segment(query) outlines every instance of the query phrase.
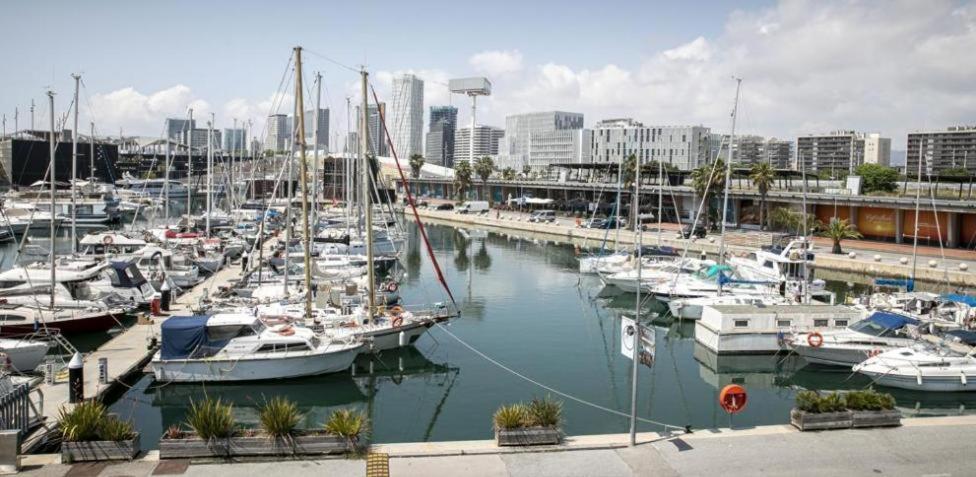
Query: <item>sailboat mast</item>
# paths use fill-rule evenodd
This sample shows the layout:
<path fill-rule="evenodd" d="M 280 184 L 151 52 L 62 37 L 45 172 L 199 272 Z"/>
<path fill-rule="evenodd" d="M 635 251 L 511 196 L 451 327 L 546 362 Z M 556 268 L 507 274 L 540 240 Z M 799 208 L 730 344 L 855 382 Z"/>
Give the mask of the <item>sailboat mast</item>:
<path fill-rule="evenodd" d="M 725 233 L 728 210 L 729 191 L 731 184 L 731 170 L 732 159 L 735 141 L 735 131 L 738 108 L 739 97 L 742 79 L 736 77 L 736 89 L 735 100 L 732 115 L 732 121 L 730 134 L 729 153 L 726 163 L 725 179 L 724 183 L 725 187 L 722 209 L 721 237 L 719 251 L 719 263 L 725 264 Z"/>
<path fill-rule="evenodd" d="M 94 122 L 90 122 L 90 127 L 90 179 L 93 183 L 95 179 L 95 135 Z"/>
<path fill-rule="evenodd" d="M 72 139 L 72 156 L 71 179 L 71 206 L 72 212 L 71 235 L 71 244 L 73 253 L 77 252 L 76 207 L 76 192 L 77 166 L 77 148 L 78 127 L 79 105 L 79 91 L 80 75 L 76 74 L 71 74 L 75 81 L 74 100 L 74 109 Z"/>
<path fill-rule="evenodd" d="M 192 215 L 193 177 L 192 176 L 193 171 L 192 154 L 193 110 L 191 107 L 189 110 L 189 119 L 186 125 L 187 127 L 186 141 L 187 151 L 187 210 L 188 218 L 193 216 Z"/>
<path fill-rule="evenodd" d="M 368 301 L 367 318 L 372 322 L 375 306 L 375 276 L 372 234 L 372 214 L 371 199 L 369 191 L 371 168 L 367 152 L 368 142 L 368 108 L 367 85 L 368 73 L 363 69 L 361 75 L 362 113 L 361 120 L 360 151 L 362 170 L 362 204 L 365 220 L 365 227 L 364 242 L 367 253 L 367 268 L 368 278 L 367 282 L 368 292 Z"/>
<path fill-rule="evenodd" d="M 351 122 L 350 118 L 351 108 L 351 99 L 347 95 L 346 100 L 347 106 L 346 110 L 347 122 L 345 146 L 344 157 L 345 179 L 345 194 L 344 198 L 346 205 L 346 232 L 348 236 L 352 232 L 349 221 L 353 214 L 354 182 L 354 173 L 353 162 L 349 145 L 349 139 L 351 136 Z"/>
<path fill-rule="evenodd" d="M 50 305 L 53 310 L 55 303 L 56 270 L 55 261 L 56 213 L 55 188 L 56 180 L 56 167 L 55 154 L 56 150 L 55 135 L 55 130 L 54 91 L 48 91 L 50 111 L 50 129 L 49 142 L 50 164 L 50 201 L 51 205 L 50 222 L 50 249 L 51 279 Z M 33 104 L 32 106 L 32 119 L 33 117 Z"/>
<path fill-rule="evenodd" d="M 657 213 L 658 217 L 658 223 L 657 238 L 659 248 L 662 244 L 663 199 L 664 178 L 663 173 L 663 161 L 659 159 L 658 162 L 659 166 L 658 177 L 658 187 L 659 191 L 658 198 L 658 209 Z"/>
<path fill-rule="evenodd" d="M 166 136 L 165 160 L 166 164 L 164 175 L 164 194 L 165 224 L 169 226 L 170 189 L 169 188 L 170 171 L 171 161 L 171 139 Z"/>
<path fill-rule="evenodd" d="M 912 266 L 910 279 L 913 281 L 916 274 L 917 254 L 919 226 L 921 183 L 921 178 L 923 155 L 922 151 L 923 149 L 922 138 L 919 139 L 919 152 L 917 173 L 916 182 L 916 198 L 914 224 L 913 240 Z"/>
<path fill-rule="evenodd" d="M 207 188 L 206 199 L 206 215 L 205 226 L 206 236 L 210 238 L 211 228 L 212 200 L 212 193 L 213 183 L 212 178 L 213 156 L 213 131 L 214 113 L 211 113 L 211 120 L 207 122 L 208 127 L 207 136 L 207 169 L 206 184 Z"/>
<path fill-rule="evenodd" d="M 309 198 L 306 155 L 304 111 L 302 73 L 301 47 L 295 47 L 296 79 L 295 90 L 296 100 L 295 105 L 298 130 L 297 138 L 299 151 L 301 183 L 303 222 L 304 264 L 305 282 L 306 286 L 305 295 L 305 317 L 312 317 L 312 282 L 310 257 L 311 253 L 311 236 L 309 224 Z"/>
<path fill-rule="evenodd" d="M 319 165 L 319 132 L 321 84 L 322 76 L 319 72 L 316 72 L 316 82 L 315 115 L 313 119 L 313 148 L 312 195 L 312 206 L 313 226 L 318 223 L 317 218 L 317 212 L 319 205 L 318 191 L 320 186 L 318 177 Z"/>
<path fill-rule="evenodd" d="M 640 323 L 642 279 L 642 229 L 640 217 L 640 202 L 639 198 L 641 165 L 639 156 L 636 161 L 634 197 L 632 206 L 635 211 L 635 232 L 637 237 L 636 244 L 636 253 L 637 257 L 636 266 L 636 288 L 634 329 L 631 377 L 632 378 L 630 429 L 630 446 L 636 445 L 636 422 L 638 383 L 638 367 L 640 358 L 639 349 L 641 328 Z"/>

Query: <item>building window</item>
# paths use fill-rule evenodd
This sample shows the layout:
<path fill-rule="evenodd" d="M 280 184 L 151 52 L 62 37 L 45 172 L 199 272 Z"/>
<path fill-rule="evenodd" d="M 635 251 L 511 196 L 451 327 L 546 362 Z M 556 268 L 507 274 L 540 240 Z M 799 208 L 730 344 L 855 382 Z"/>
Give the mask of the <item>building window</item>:
<path fill-rule="evenodd" d="M 814 327 L 828 327 L 829 325 L 829 320 L 827 319 L 815 319 L 814 322 Z"/>
<path fill-rule="evenodd" d="M 844 327 L 848 326 L 848 320 L 835 320 L 835 327 Z"/>
<path fill-rule="evenodd" d="M 740 320 L 734 320 L 734 327 L 739 328 L 747 328 L 749 325 L 749 320 L 747 319 L 744 319 Z"/>
<path fill-rule="evenodd" d="M 788 328 L 792 326 L 792 321 L 788 319 L 784 320 L 777 320 L 777 327 L 782 328 Z"/>

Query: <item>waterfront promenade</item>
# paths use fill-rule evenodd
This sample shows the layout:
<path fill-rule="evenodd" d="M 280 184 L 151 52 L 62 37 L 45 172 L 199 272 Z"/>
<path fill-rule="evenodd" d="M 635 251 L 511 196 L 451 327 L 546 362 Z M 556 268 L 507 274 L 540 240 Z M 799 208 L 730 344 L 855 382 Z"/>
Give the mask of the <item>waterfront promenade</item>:
<path fill-rule="evenodd" d="M 495 447 L 493 441 L 388 444 L 375 446 L 371 451 L 388 455 L 388 474 L 371 472 L 368 476 L 529 476 L 538 477 L 557 476 L 572 477 L 740 475 L 808 476 L 887 475 L 973 475 L 976 463 L 971 443 L 976 439 L 976 416 L 905 419 L 899 428 L 816 432 L 800 432 L 787 425 L 766 426 L 744 429 L 699 430 L 690 435 L 668 438 L 651 433 L 639 435 L 640 445 L 628 448 L 626 434 L 570 437 L 565 445 L 515 449 Z M 191 463 L 184 461 L 160 461 L 154 452 L 132 462 L 113 464 L 90 464 L 62 465 L 56 455 L 25 456 L 23 474 L 30 476 L 106 476 L 177 475 L 211 477 L 272 474 L 295 475 L 367 476 L 366 460 L 348 458 L 293 461 L 229 463 Z"/>

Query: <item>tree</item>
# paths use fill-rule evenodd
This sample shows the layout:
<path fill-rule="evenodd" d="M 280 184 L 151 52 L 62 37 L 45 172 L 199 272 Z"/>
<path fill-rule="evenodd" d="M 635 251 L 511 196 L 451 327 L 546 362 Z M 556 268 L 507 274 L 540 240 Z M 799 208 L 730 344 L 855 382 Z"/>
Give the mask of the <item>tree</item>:
<path fill-rule="evenodd" d="M 621 181 L 625 189 L 629 189 L 633 186 L 636 176 L 637 159 L 636 155 L 632 154 L 624 160 L 622 167 L 624 168 L 619 172 L 622 174 Z"/>
<path fill-rule="evenodd" d="M 462 160 L 455 163 L 455 180 L 454 182 L 459 200 L 464 200 L 466 190 L 471 186 L 472 172 L 470 162 Z"/>
<path fill-rule="evenodd" d="M 753 166 L 749 177 L 753 184 L 758 188 L 760 196 L 760 215 L 759 224 L 761 229 L 767 226 L 767 195 L 771 187 L 775 181 L 775 171 L 769 163 L 759 162 Z"/>
<path fill-rule="evenodd" d="M 527 164 L 522 166 L 522 174 L 527 177 L 529 176 L 532 171 L 531 167 Z"/>
<path fill-rule="evenodd" d="M 490 193 L 488 193 L 487 182 L 494 170 L 494 163 L 491 157 L 486 156 L 476 160 L 474 164 L 473 170 L 481 180 L 485 192 L 488 197 L 488 201 L 491 202 Z"/>
<path fill-rule="evenodd" d="M 852 225 L 845 219 L 839 219 L 835 217 L 831 221 L 827 226 L 822 235 L 831 239 L 833 243 L 832 253 L 837 254 L 842 254 L 841 241 L 847 239 L 860 239 L 862 236 L 853 225 Z"/>
<path fill-rule="evenodd" d="M 967 169 L 962 167 L 954 167 L 948 168 L 943 170 L 939 175 L 946 177 L 967 177 L 970 175 Z"/>
<path fill-rule="evenodd" d="M 502 170 L 502 175 L 503 179 L 507 181 L 511 181 L 515 179 L 516 177 L 516 170 L 511 167 L 507 167 Z"/>
<path fill-rule="evenodd" d="M 862 178 L 861 179 L 864 193 L 881 192 L 892 192 L 897 190 L 897 182 L 899 178 L 899 174 L 896 169 L 877 164 L 868 163 L 860 165 L 854 173 Z"/>
<path fill-rule="evenodd" d="M 706 217 L 712 217 L 716 214 L 709 198 L 717 196 L 718 192 L 724 190 L 725 184 L 726 169 L 723 160 L 720 159 L 715 161 L 712 165 L 704 165 L 691 171 L 692 184 L 697 196 L 706 204 Z"/>
<path fill-rule="evenodd" d="M 419 178 L 422 167 L 425 163 L 424 157 L 422 155 L 414 153 L 409 158 L 409 165 L 411 169 L 411 176 L 414 178 Z"/>

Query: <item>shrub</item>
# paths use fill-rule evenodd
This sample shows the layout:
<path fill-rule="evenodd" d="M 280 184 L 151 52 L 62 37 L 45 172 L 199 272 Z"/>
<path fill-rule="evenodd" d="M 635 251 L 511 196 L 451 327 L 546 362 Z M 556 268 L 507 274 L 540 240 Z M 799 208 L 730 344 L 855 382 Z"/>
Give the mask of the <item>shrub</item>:
<path fill-rule="evenodd" d="M 341 409 L 332 412 L 328 420 L 325 425 L 325 429 L 328 433 L 351 440 L 355 440 L 367 432 L 368 420 L 365 414 L 359 411 L 352 409 Z"/>
<path fill-rule="evenodd" d="M 813 391 L 800 391 L 796 397 L 796 405 L 799 410 L 814 413 L 822 413 L 839 412 L 845 410 L 847 406 L 844 395 L 836 393 L 832 393 L 824 397 Z"/>
<path fill-rule="evenodd" d="M 533 399 L 528 406 L 528 424 L 534 426 L 551 427 L 555 427 L 559 426 L 561 419 L 562 407 L 562 403 L 551 398 L 551 396 L 548 396 L 544 399 Z"/>
<path fill-rule="evenodd" d="M 135 435 L 132 424 L 108 413 L 107 409 L 101 402 L 90 400 L 78 404 L 68 411 L 65 407 L 60 408 L 59 419 L 63 440 L 67 442 L 118 441 L 132 439 Z"/>
<path fill-rule="evenodd" d="M 886 393 L 880 393 L 869 388 L 868 390 L 849 392 L 846 396 L 847 407 L 852 410 L 859 411 L 872 411 L 889 410 L 894 409 L 895 401 L 891 395 Z"/>
<path fill-rule="evenodd" d="M 177 424 L 173 424 L 166 429 L 164 433 L 164 438 L 169 439 L 180 439 L 185 437 L 185 433 L 181 427 Z"/>
<path fill-rule="evenodd" d="M 135 433 L 132 424 L 115 416 L 110 416 L 102 423 L 100 434 L 101 440 L 112 441 L 121 441 L 131 439 L 135 437 Z"/>
<path fill-rule="evenodd" d="M 528 408 L 523 403 L 517 403 L 506 406 L 501 406 L 496 412 L 493 417 L 493 421 L 496 429 L 511 429 L 526 426 L 530 420 Z"/>
<path fill-rule="evenodd" d="M 797 393 L 795 400 L 796 407 L 800 410 L 806 412 L 819 412 L 818 409 L 819 397 L 817 393 L 813 391 L 805 390 Z"/>
<path fill-rule="evenodd" d="M 285 437 L 293 434 L 302 416 L 302 414 L 294 402 L 281 397 L 275 397 L 269 401 L 266 401 L 260 410 L 260 422 L 262 427 L 266 433 L 273 437 Z"/>
<path fill-rule="evenodd" d="M 235 423 L 233 415 L 233 406 L 229 404 L 224 404 L 218 397 L 217 401 L 207 397 L 200 404 L 191 400 L 191 404 L 186 423 L 201 439 L 226 438 L 232 435 Z"/>

